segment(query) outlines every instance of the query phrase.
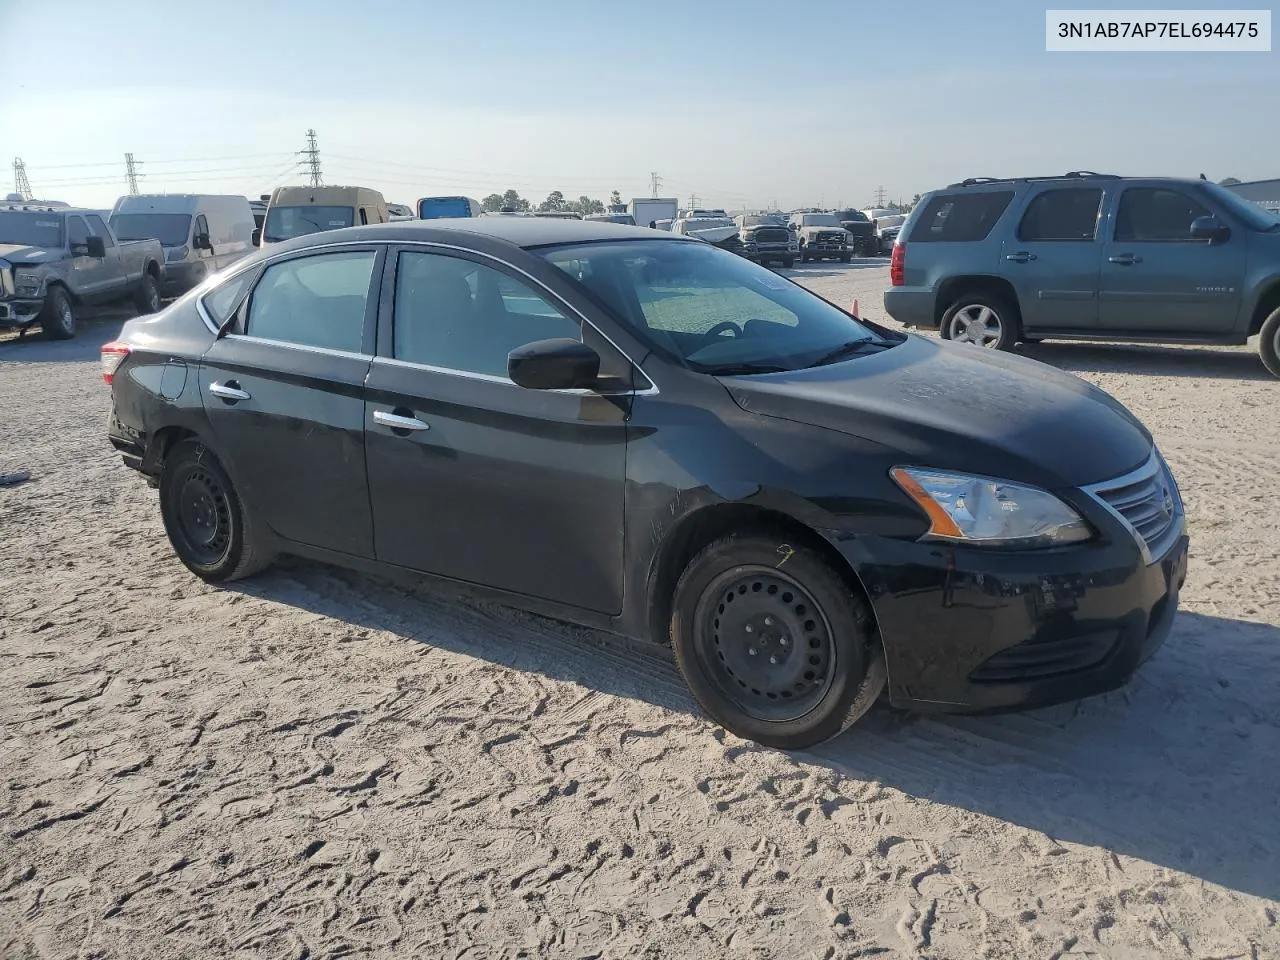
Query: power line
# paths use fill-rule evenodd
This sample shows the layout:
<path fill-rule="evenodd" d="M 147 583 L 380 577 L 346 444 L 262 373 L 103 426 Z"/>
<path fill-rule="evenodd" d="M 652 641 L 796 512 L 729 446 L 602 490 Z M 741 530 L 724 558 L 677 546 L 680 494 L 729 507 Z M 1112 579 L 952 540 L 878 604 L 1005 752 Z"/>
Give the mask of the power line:
<path fill-rule="evenodd" d="M 29 181 L 26 173 L 25 164 L 21 158 L 15 158 L 13 162 L 15 191 L 23 201 L 32 199 L 33 195 Z"/>
<path fill-rule="evenodd" d="M 126 170 L 126 176 L 130 195 L 138 195 L 138 187 L 137 183 L 138 175 L 136 169 L 137 165 L 131 152 L 125 152 Z"/>
<path fill-rule="evenodd" d="M 310 186 L 317 187 L 322 185 L 321 164 L 315 129 L 308 129 L 306 134 L 308 146 L 299 154 L 306 158 L 306 162 L 309 168 Z"/>

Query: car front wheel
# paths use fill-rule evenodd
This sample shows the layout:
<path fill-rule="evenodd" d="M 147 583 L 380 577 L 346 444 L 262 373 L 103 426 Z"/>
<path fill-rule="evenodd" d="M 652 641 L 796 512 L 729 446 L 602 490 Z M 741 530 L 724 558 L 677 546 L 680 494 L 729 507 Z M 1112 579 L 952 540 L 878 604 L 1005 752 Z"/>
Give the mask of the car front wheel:
<path fill-rule="evenodd" d="M 1267 370 L 1275 376 L 1280 377 L 1280 308 L 1276 308 L 1264 322 L 1260 330 L 1259 353 L 1262 361 Z"/>
<path fill-rule="evenodd" d="M 51 286 L 48 291 L 40 316 L 40 326 L 46 336 L 55 339 L 70 339 L 76 334 L 76 320 L 73 306 L 69 295 L 66 290 L 59 286 Z"/>
<path fill-rule="evenodd" d="M 159 485 L 161 513 L 166 532 L 178 557 L 191 572 L 211 583 L 227 582 L 249 576 L 268 566 L 272 559 L 265 535 L 212 450 L 196 439 L 177 443 L 166 458 Z"/>
<path fill-rule="evenodd" d="M 975 294 L 959 298 L 944 312 L 941 324 L 941 338 L 991 349 L 1011 350 L 1020 338 L 1020 326 L 1015 309 L 1001 298 L 985 294 Z"/>
<path fill-rule="evenodd" d="M 777 536 L 732 535 L 710 544 L 691 561 L 676 587 L 670 632 L 677 664 L 696 700 L 712 718 L 736 735 L 779 749 L 803 749 L 831 739 L 849 727 L 869 709 L 886 685 L 883 652 L 868 606 L 818 553 Z"/>

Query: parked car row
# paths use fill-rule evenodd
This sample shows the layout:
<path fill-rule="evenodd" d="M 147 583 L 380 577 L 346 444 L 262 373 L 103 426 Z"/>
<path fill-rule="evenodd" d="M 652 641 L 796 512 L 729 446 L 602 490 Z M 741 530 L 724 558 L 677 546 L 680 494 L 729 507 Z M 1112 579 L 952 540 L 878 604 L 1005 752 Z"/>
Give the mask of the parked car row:
<path fill-rule="evenodd" d="M 891 287 L 884 293 L 884 309 L 896 320 L 915 327 L 940 329 L 942 338 L 1000 350 L 1048 339 L 1240 345 L 1257 335 L 1260 358 L 1270 372 L 1280 377 L 1280 216 L 1210 181 L 1160 178 L 1134 178 L 1075 171 L 1062 176 L 1010 179 L 974 178 L 926 194 L 907 219 L 892 250 Z"/>

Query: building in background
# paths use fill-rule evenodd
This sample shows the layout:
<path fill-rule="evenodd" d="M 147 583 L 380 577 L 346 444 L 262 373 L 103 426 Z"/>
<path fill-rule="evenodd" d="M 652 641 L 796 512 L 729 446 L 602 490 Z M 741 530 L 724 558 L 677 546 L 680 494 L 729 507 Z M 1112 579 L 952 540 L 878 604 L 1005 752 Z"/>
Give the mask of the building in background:
<path fill-rule="evenodd" d="M 1227 184 L 1226 187 L 1246 199 L 1250 200 L 1275 213 L 1280 213 L 1280 178 L 1274 179 Z"/>

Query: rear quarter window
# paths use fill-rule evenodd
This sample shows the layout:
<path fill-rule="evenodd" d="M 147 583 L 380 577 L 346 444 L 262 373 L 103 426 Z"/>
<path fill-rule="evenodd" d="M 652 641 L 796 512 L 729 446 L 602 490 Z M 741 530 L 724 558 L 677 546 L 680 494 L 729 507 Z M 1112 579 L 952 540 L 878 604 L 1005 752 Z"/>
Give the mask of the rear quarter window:
<path fill-rule="evenodd" d="M 961 194 L 944 194 L 933 197 L 923 210 L 908 239 L 910 243 L 927 242 L 967 242 L 985 240 L 1014 197 L 1013 191 L 984 191 Z"/>

